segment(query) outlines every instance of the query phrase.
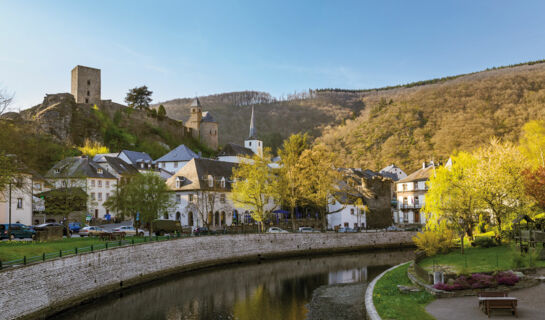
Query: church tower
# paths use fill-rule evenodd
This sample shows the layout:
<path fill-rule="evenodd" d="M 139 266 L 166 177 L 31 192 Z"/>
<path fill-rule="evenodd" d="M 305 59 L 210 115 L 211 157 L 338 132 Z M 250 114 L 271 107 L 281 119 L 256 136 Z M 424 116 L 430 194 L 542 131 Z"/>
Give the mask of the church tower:
<path fill-rule="evenodd" d="M 186 123 L 186 127 L 193 129 L 192 134 L 195 139 L 199 140 L 200 136 L 200 127 L 202 120 L 202 108 L 200 102 L 198 98 L 195 98 L 191 104 L 190 107 L 190 117 Z"/>
<path fill-rule="evenodd" d="M 258 140 L 255 125 L 254 108 L 252 105 L 252 109 L 250 125 L 249 135 L 248 139 L 245 140 L 244 145 L 247 148 L 252 150 L 253 152 L 261 157 L 263 156 L 263 142 L 260 140 Z"/>

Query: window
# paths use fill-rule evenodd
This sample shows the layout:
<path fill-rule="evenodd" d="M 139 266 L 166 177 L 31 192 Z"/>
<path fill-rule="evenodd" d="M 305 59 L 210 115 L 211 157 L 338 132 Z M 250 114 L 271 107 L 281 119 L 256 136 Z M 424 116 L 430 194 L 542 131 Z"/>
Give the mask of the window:
<path fill-rule="evenodd" d="M 214 195 L 210 194 L 209 194 L 208 198 L 209 202 L 214 202 Z"/>
<path fill-rule="evenodd" d="M 56 174 L 59 174 L 60 173 L 60 169 L 58 168 L 57 168 L 54 170 Z"/>
<path fill-rule="evenodd" d="M 354 215 L 354 210 L 352 207 L 350 210 L 350 214 L 353 215 Z"/>
<path fill-rule="evenodd" d="M 98 201 L 102 201 L 102 193 L 98 193 Z"/>
<path fill-rule="evenodd" d="M 102 180 L 98 180 L 98 187 L 102 187 Z"/>
<path fill-rule="evenodd" d="M 221 188 L 225 188 L 226 186 L 225 178 L 222 178 L 220 185 L 221 185 Z"/>
<path fill-rule="evenodd" d="M 226 199 L 225 194 L 221 194 L 220 197 L 220 201 L 221 203 L 225 203 L 226 201 Z"/>
<path fill-rule="evenodd" d="M 179 203 L 177 204 L 181 203 L 181 195 L 176 195 L 176 203 Z"/>
<path fill-rule="evenodd" d="M 103 169 L 102 168 L 98 168 L 97 171 L 98 174 L 103 174 Z"/>
<path fill-rule="evenodd" d="M 194 200 L 194 195 L 193 194 L 189 194 L 188 196 L 189 202 L 193 202 Z"/>
<path fill-rule="evenodd" d="M 61 185 L 63 186 L 61 187 L 67 187 L 67 181 L 62 181 Z"/>
<path fill-rule="evenodd" d="M 110 186 L 110 181 L 106 181 L 105 184 L 108 189 Z"/>
<path fill-rule="evenodd" d="M 23 207 L 23 198 L 17 198 L 17 209 L 22 209 Z"/>
<path fill-rule="evenodd" d="M 106 198 L 104 199 L 108 200 L 110 195 L 108 194 L 110 193 L 106 193 Z"/>
<path fill-rule="evenodd" d="M 40 183 L 35 183 L 34 185 L 34 189 L 38 190 L 42 190 L 42 184 Z"/>
<path fill-rule="evenodd" d="M 214 179 L 210 174 L 208 177 L 208 185 L 211 189 L 214 185 Z"/>
<path fill-rule="evenodd" d="M 87 96 L 90 96 L 90 91 L 87 91 Z"/>
<path fill-rule="evenodd" d="M 176 162 L 178 161 L 174 162 L 174 164 L 173 164 L 176 169 L 178 166 L 178 162 Z"/>
<path fill-rule="evenodd" d="M 402 190 L 405 191 L 407 191 L 407 184 L 403 184 L 402 186 Z"/>
<path fill-rule="evenodd" d="M 17 177 L 15 182 L 15 186 L 18 188 L 21 188 L 23 185 L 23 179 L 21 177 Z"/>
<path fill-rule="evenodd" d="M 251 140 L 249 143 L 249 146 L 253 145 L 252 144 Z"/>
<path fill-rule="evenodd" d="M 87 80 L 87 85 L 90 85 L 91 84 L 91 80 Z"/>
<path fill-rule="evenodd" d="M 85 103 L 89 103 L 89 99 L 87 98 L 85 98 Z"/>
<path fill-rule="evenodd" d="M 91 200 L 95 200 L 95 194 L 93 191 L 91 194 Z"/>
<path fill-rule="evenodd" d="M 95 180 L 91 180 L 91 187 L 95 187 Z"/>

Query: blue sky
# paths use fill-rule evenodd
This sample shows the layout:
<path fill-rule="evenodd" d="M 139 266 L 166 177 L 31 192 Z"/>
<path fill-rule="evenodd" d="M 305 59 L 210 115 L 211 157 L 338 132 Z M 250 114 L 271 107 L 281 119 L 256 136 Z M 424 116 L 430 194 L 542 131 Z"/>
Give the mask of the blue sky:
<path fill-rule="evenodd" d="M 45 93 L 70 92 L 70 69 L 79 64 L 102 69 L 102 98 L 122 102 L 128 88 L 146 84 L 153 92 L 154 103 L 175 98 L 243 90 L 267 91 L 275 96 L 313 88 L 373 88 L 475 71 L 491 67 L 545 58 L 545 2 L 541 1 L 224 1 L 22 1 L 0 0 L 0 87 L 16 94 L 13 109 L 23 109 L 41 102 Z"/>

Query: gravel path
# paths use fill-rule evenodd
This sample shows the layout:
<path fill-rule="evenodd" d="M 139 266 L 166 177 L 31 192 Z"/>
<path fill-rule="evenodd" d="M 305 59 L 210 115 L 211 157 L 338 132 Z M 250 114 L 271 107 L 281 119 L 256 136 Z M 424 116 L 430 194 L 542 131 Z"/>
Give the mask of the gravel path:
<path fill-rule="evenodd" d="M 438 320 L 484 319 L 488 319 L 484 312 L 479 309 L 477 297 L 473 296 L 468 297 L 450 298 L 443 298 L 435 300 L 426 307 L 426 311 Z M 519 319 L 545 319 L 545 284 L 539 284 L 538 286 L 514 291 L 509 293 L 509 296 L 518 298 L 518 305 L 517 310 Z M 491 319 L 515 319 L 510 311 L 498 310 L 494 310 L 491 314 Z"/>
<path fill-rule="evenodd" d="M 321 286 L 314 291 L 312 299 L 308 306 L 309 311 L 307 315 L 307 320 L 358 320 L 365 319 L 364 300 L 365 290 L 368 284 L 364 283 L 353 283 L 351 284 L 342 284 Z"/>

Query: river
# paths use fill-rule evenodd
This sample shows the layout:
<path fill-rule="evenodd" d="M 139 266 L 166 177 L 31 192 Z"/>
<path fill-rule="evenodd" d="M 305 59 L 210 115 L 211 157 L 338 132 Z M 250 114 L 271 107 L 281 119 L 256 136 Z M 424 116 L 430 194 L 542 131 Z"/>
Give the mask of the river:
<path fill-rule="evenodd" d="M 268 261 L 259 263 L 231 265 L 193 272 L 188 272 L 165 278 L 106 296 L 87 304 L 64 311 L 50 319 L 108 320 L 121 319 L 188 319 L 202 319 L 275 320 L 279 319 L 298 320 L 308 319 L 310 303 L 317 288 L 329 286 L 339 286 L 343 289 L 342 283 L 366 283 L 390 266 L 412 259 L 413 255 L 411 250 L 390 251 L 392 250 L 324 256 L 319 256 Z M 355 301 L 360 301 L 358 296 Z"/>

